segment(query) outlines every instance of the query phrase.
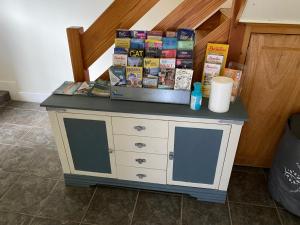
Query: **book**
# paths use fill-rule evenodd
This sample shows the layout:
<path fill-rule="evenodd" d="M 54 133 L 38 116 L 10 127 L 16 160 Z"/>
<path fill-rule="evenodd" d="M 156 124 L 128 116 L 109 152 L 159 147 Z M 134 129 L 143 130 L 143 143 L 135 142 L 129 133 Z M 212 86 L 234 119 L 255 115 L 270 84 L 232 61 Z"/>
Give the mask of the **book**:
<path fill-rule="evenodd" d="M 127 87 L 138 87 L 136 88 L 142 87 L 143 71 L 143 67 L 135 67 L 127 66 L 126 69 L 126 79 Z"/>
<path fill-rule="evenodd" d="M 168 37 L 164 37 L 162 40 L 163 43 L 162 48 L 163 49 L 177 49 L 177 38 Z"/>
<path fill-rule="evenodd" d="M 193 50 L 194 46 L 194 41 L 178 41 L 178 49 L 181 50 Z"/>
<path fill-rule="evenodd" d="M 177 34 L 176 31 L 166 31 L 165 35 L 166 37 L 175 38 L 173 37 L 177 38 Z"/>
<path fill-rule="evenodd" d="M 130 40 L 132 39 L 128 38 L 116 38 L 115 41 L 115 47 L 118 48 L 122 48 L 129 49 L 130 47 Z"/>
<path fill-rule="evenodd" d="M 162 41 L 158 40 L 147 39 L 146 41 L 145 39 L 145 49 L 155 48 L 158 49 L 162 49 Z"/>
<path fill-rule="evenodd" d="M 191 85 L 193 74 L 193 70 L 189 69 L 179 69 L 177 68 L 175 72 L 175 82 L 174 89 L 185 90 L 189 90 L 191 89 Z"/>
<path fill-rule="evenodd" d="M 115 66 L 111 66 L 108 71 L 109 71 L 109 74 L 111 86 L 118 86 L 125 85 L 126 83 L 126 67 Z"/>
<path fill-rule="evenodd" d="M 141 57 L 128 57 L 127 65 L 130 66 L 138 67 L 142 67 L 143 65 L 143 58 Z"/>
<path fill-rule="evenodd" d="M 177 58 L 180 59 L 192 59 L 193 57 L 193 51 L 191 50 L 177 50 Z"/>
<path fill-rule="evenodd" d="M 116 38 L 131 38 L 131 32 L 130 30 L 122 29 L 117 29 L 116 32 Z"/>
<path fill-rule="evenodd" d="M 142 39 L 146 39 L 147 35 L 146 31 L 136 30 L 135 31 L 131 31 L 131 37 L 133 38 Z"/>
<path fill-rule="evenodd" d="M 176 49 L 163 49 L 165 50 L 161 50 L 161 58 L 176 58 L 177 49 L 176 51 Z"/>
<path fill-rule="evenodd" d="M 158 88 L 165 89 L 172 89 L 174 88 L 175 80 L 175 69 L 170 69 L 164 68 L 160 70 L 158 82 Z"/>
<path fill-rule="evenodd" d="M 128 54 L 128 56 L 133 57 L 144 57 L 144 50 L 142 49 L 129 49 Z"/>
<path fill-rule="evenodd" d="M 224 56 L 223 55 L 209 54 L 208 53 L 206 60 L 207 63 L 209 63 L 222 64 L 224 59 Z"/>
<path fill-rule="evenodd" d="M 97 79 L 95 82 L 94 86 L 91 91 L 90 94 L 90 95 L 104 97 L 109 97 L 110 95 L 110 85 L 109 81 L 100 79 Z"/>
<path fill-rule="evenodd" d="M 114 54 L 123 54 L 127 55 L 128 53 L 128 49 L 123 48 L 119 47 L 115 47 L 114 50 Z"/>
<path fill-rule="evenodd" d="M 112 59 L 113 63 L 111 63 L 115 66 L 127 66 L 127 55 L 121 54 L 113 54 L 113 61 Z"/>
<path fill-rule="evenodd" d="M 176 59 L 176 68 L 187 69 L 192 69 L 193 67 L 193 60 L 191 59 Z"/>
<path fill-rule="evenodd" d="M 153 77 L 157 77 L 159 75 L 160 69 L 159 67 L 153 68 L 148 68 L 144 67 L 144 77 L 153 78 Z"/>
<path fill-rule="evenodd" d="M 213 63 L 211 62 L 214 60 L 218 62 L 218 64 L 221 64 L 221 72 L 219 73 L 223 74 L 223 70 L 224 70 L 227 58 L 229 47 L 229 45 L 227 44 L 222 44 L 208 43 L 207 46 L 205 57 L 205 62 Z M 222 59 L 222 63 L 220 63 L 221 59 Z M 222 57 L 222 55 L 223 56 L 223 60 Z"/>
<path fill-rule="evenodd" d="M 174 58 L 161 58 L 160 61 L 160 68 L 175 68 L 176 63 L 176 59 Z"/>
<path fill-rule="evenodd" d="M 159 58 L 144 58 L 144 67 L 147 68 L 159 68 L 160 64 L 160 62 Z"/>
<path fill-rule="evenodd" d="M 205 97 L 209 97 L 210 93 L 211 85 L 212 78 L 220 75 L 221 67 L 221 65 L 219 64 L 205 63 L 204 66 L 203 72 L 202 87 L 203 96 Z"/>
<path fill-rule="evenodd" d="M 225 68 L 224 71 L 223 76 L 228 77 L 233 79 L 233 84 L 231 98 L 231 102 L 234 102 L 239 94 L 239 88 L 242 74 L 242 70 L 233 69 L 229 68 Z"/>
<path fill-rule="evenodd" d="M 86 82 L 82 82 L 81 86 L 75 91 L 74 95 L 80 95 L 87 96 L 89 95 L 91 90 L 94 86 L 95 82 L 88 82 L 84 81 Z"/>
<path fill-rule="evenodd" d="M 145 48 L 145 44 L 144 39 L 142 39 L 132 38 L 130 44 L 130 48 L 135 49 L 143 49 Z"/>
<path fill-rule="evenodd" d="M 143 80 L 143 87 L 146 88 L 157 88 L 158 82 L 158 77 L 144 77 Z"/>
<path fill-rule="evenodd" d="M 177 39 L 179 40 L 183 40 L 183 41 L 187 40 L 194 41 L 195 37 L 195 33 L 194 30 L 190 29 L 177 29 Z"/>
<path fill-rule="evenodd" d="M 163 50 L 156 48 L 147 48 L 149 49 L 145 49 L 145 56 L 151 58 L 160 58 L 161 56 L 161 51 Z"/>
<path fill-rule="evenodd" d="M 160 40 L 162 40 L 163 32 L 161 31 L 147 31 L 147 39 Z"/>
<path fill-rule="evenodd" d="M 65 81 L 62 85 L 53 92 L 53 94 L 66 95 L 73 95 L 80 86 L 81 86 L 82 82 L 75 82 L 69 81 Z"/>

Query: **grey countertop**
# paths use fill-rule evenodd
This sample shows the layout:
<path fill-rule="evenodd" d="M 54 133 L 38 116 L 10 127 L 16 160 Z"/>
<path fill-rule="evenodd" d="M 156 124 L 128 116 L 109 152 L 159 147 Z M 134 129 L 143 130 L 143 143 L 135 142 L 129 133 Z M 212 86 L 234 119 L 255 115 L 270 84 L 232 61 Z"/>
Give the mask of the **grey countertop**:
<path fill-rule="evenodd" d="M 88 110 L 97 111 L 116 112 L 123 113 L 144 114 L 153 115 L 174 116 L 179 117 L 200 118 L 213 119 L 226 120 L 243 121 L 247 120 L 248 116 L 244 106 L 238 98 L 234 103 L 231 103 L 229 111 L 225 113 L 215 113 L 210 111 L 207 106 L 208 104 L 208 100 L 204 98 L 202 107 L 200 111 L 192 111 L 188 105 L 167 104 L 163 103 L 137 102 L 133 101 L 111 100 L 109 98 L 99 97 L 80 96 L 76 95 L 72 96 L 58 95 L 50 95 L 40 106 L 51 108 L 64 108 L 71 109 Z"/>

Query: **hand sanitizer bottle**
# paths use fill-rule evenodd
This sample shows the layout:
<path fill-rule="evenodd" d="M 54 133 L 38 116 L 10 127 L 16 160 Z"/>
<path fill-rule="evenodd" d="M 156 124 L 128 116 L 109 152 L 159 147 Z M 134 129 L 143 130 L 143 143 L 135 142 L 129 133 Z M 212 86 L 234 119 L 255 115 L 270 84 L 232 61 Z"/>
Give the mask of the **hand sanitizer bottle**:
<path fill-rule="evenodd" d="M 202 98 L 201 83 L 199 82 L 195 82 L 194 85 L 194 90 L 192 91 L 191 98 L 190 106 L 192 110 L 200 110 L 202 102 Z"/>

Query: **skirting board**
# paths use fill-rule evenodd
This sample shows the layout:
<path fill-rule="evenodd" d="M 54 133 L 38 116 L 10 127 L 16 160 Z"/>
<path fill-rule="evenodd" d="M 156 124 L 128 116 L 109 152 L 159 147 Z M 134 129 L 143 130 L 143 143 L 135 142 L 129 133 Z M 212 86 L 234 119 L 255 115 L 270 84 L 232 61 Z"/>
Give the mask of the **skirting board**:
<path fill-rule="evenodd" d="M 221 203 L 225 203 L 227 192 L 218 190 L 198 188 L 169 185 L 149 183 L 122 180 L 109 178 L 105 178 L 88 176 L 69 174 L 64 174 L 65 184 L 71 186 L 76 186 L 87 187 L 95 185 L 104 185 L 133 188 L 149 190 L 163 191 L 167 192 L 180 193 L 188 194 L 202 201 Z"/>

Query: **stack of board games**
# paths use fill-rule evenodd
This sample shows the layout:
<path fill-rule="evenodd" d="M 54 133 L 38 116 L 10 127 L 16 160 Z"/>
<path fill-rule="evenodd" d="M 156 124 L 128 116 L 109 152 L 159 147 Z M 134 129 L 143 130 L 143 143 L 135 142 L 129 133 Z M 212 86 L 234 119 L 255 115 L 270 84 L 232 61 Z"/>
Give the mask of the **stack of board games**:
<path fill-rule="evenodd" d="M 209 97 L 210 93 L 211 86 L 211 82 L 213 77 L 222 75 L 223 73 L 227 57 L 229 46 L 230 45 L 224 44 L 220 44 L 208 43 L 206 51 L 204 66 L 202 78 L 202 87 L 203 97 Z"/>
<path fill-rule="evenodd" d="M 115 45 L 112 63 L 112 67 L 110 67 L 109 72 L 111 84 L 113 86 L 122 86 L 138 88 L 142 87 L 147 88 L 171 89 L 184 90 L 190 90 L 193 73 L 193 51 L 195 36 L 194 30 L 186 29 L 179 29 L 176 31 L 166 31 L 165 34 L 161 31 L 147 31 L 118 29 L 116 32 Z"/>

